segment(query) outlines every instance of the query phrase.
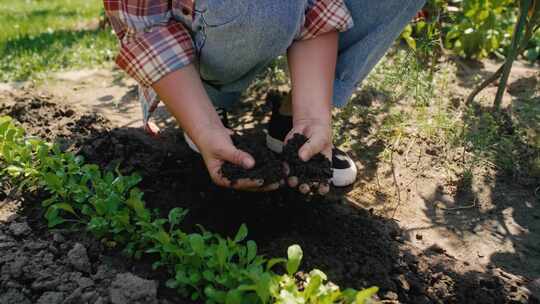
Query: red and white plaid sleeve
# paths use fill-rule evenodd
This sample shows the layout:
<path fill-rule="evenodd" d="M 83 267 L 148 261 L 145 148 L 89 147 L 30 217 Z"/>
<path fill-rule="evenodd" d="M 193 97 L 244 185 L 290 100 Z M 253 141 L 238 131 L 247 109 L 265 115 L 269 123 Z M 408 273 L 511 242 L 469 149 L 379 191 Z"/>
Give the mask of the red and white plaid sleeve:
<path fill-rule="evenodd" d="M 306 12 L 304 25 L 301 30 L 296 39 L 299 40 L 305 40 L 314 38 L 322 34 L 334 31 L 342 32 L 346 31 L 354 26 L 354 23 L 351 15 L 346 5 L 343 0 L 318 0 L 309 6 Z"/>
<path fill-rule="evenodd" d="M 120 51 L 116 59 L 118 66 L 135 79 L 144 87 L 148 87 L 170 72 L 181 68 L 194 61 L 195 52 L 192 40 L 188 30 L 179 22 L 171 18 L 171 12 L 168 0 L 104 0 L 105 11 L 115 32 L 120 39 Z"/>

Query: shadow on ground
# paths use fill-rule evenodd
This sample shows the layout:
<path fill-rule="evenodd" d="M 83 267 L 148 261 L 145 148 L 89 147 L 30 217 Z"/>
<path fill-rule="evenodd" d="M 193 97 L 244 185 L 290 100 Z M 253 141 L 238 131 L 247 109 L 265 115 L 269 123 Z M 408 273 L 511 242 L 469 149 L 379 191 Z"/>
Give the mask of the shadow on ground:
<path fill-rule="evenodd" d="M 441 185 L 422 197 L 426 207 L 424 213 L 431 221 L 432 227 L 444 227 L 449 235 L 457 236 L 457 241 L 452 245 L 458 247 L 475 240 L 497 249 L 488 256 L 483 256 L 483 252 L 471 253 L 475 258 L 487 259 L 487 269 L 501 269 L 510 274 L 524 277 L 520 284 L 526 285 L 535 293 L 540 295 L 540 198 L 538 191 L 540 184 L 540 169 L 539 113 L 538 100 L 538 74 L 525 73 L 520 77 L 515 77 L 509 85 L 508 90 L 512 103 L 499 112 L 494 112 L 492 106 L 486 106 L 481 102 L 473 103 L 471 114 L 465 115 L 465 131 L 464 138 L 467 143 L 466 150 L 470 153 L 469 158 L 463 165 L 466 171 L 458 180 L 450 184 Z M 424 179 L 421 183 L 426 184 L 430 182 Z M 490 73 L 479 73 L 485 77 Z M 438 158 L 444 160 L 445 156 Z"/>

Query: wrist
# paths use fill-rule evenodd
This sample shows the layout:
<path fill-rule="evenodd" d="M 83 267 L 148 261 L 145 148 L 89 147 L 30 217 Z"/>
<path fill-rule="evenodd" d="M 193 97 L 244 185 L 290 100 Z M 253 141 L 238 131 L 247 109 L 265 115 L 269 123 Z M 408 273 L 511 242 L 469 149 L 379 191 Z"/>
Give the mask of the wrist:
<path fill-rule="evenodd" d="M 302 113 L 297 115 L 293 113 L 293 125 L 308 124 L 312 124 L 329 126 L 329 128 L 332 124 L 332 120 L 331 113 L 325 114 L 327 113 Z"/>
<path fill-rule="evenodd" d="M 315 117 L 300 117 L 296 118 L 293 118 L 293 125 L 304 125 L 308 124 L 313 125 L 320 125 L 331 126 L 332 122 L 331 123 L 331 119 Z"/>
<path fill-rule="evenodd" d="M 186 132 L 197 146 L 198 147 L 206 146 L 207 144 L 212 142 L 216 134 L 229 134 L 229 129 L 225 128 L 221 121 L 217 121 L 219 122 L 214 122 L 197 124 L 192 130 L 187 130 Z"/>
<path fill-rule="evenodd" d="M 323 101 L 319 102 L 313 102 L 314 99 L 307 100 L 303 101 L 302 99 L 293 99 L 293 123 L 302 122 L 315 122 L 330 125 L 332 120 L 331 103 Z"/>

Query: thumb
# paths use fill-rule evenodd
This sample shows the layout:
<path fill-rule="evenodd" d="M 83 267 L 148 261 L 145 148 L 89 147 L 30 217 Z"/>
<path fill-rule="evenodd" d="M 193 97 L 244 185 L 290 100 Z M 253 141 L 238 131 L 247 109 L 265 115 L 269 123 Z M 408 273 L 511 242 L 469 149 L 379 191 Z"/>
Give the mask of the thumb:
<path fill-rule="evenodd" d="M 299 152 L 299 156 L 301 160 L 305 161 L 305 162 L 310 160 L 314 155 L 324 150 L 325 146 L 325 141 L 319 137 L 312 137 L 300 148 Z"/>
<path fill-rule="evenodd" d="M 240 166 L 246 169 L 250 169 L 255 165 L 255 161 L 251 155 L 243 151 L 238 149 L 232 145 L 227 150 L 226 148 L 222 155 L 223 159 L 229 162 L 238 166 Z"/>

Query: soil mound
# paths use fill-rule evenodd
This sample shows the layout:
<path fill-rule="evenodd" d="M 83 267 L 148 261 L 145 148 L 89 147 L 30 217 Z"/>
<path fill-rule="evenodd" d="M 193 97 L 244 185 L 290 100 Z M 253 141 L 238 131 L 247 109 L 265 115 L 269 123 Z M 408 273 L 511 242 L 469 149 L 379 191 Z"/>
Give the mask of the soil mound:
<path fill-rule="evenodd" d="M 250 154 L 255 160 L 255 164 L 254 168 L 247 170 L 242 167 L 227 162 L 223 164 L 221 171 L 224 177 L 230 180 L 233 184 L 240 179 L 264 180 L 264 185 L 269 185 L 274 183 L 278 183 L 284 178 L 282 162 L 278 158 L 273 152 L 266 148 L 265 144 L 258 141 L 252 136 L 241 136 L 235 133 L 232 137 L 234 145 L 239 149 Z"/>

